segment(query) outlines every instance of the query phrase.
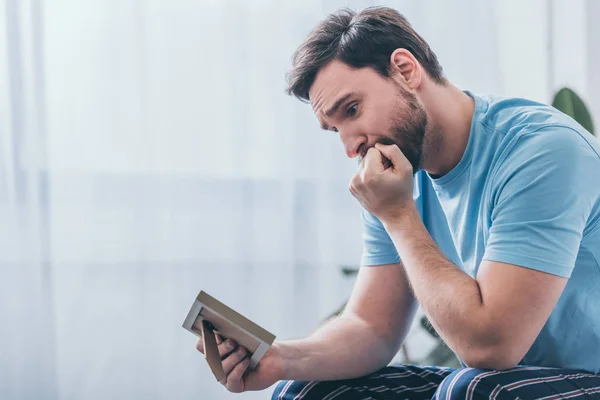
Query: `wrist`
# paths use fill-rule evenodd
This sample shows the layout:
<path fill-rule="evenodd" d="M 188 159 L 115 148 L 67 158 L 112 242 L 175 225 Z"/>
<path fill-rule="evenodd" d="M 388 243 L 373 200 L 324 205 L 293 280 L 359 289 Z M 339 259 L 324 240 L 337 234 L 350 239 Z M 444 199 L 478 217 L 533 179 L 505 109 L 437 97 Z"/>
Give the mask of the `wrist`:
<path fill-rule="evenodd" d="M 294 371 L 295 363 L 293 362 L 294 358 L 294 352 L 295 348 L 287 341 L 276 342 L 277 341 L 272 344 L 272 347 L 276 354 L 278 354 L 277 360 L 278 360 L 277 370 L 278 380 L 292 380 L 294 375 L 295 375 Z"/>
<path fill-rule="evenodd" d="M 289 340 L 287 341 L 275 342 L 273 345 L 279 355 L 279 370 L 280 380 L 295 380 L 301 373 L 303 363 L 302 361 L 306 358 L 306 354 L 297 347 L 301 340 Z"/>
<path fill-rule="evenodd" d="M 418 211 L 414 202 L 412 201 L 405 204 L 396 207 L 394 210 L 383 217 L 379 219 L 386 230 L 387 231 L 400 229 L 403 227 L 407 226 L 408 223 L 416 217 L 420 218 Z"/>

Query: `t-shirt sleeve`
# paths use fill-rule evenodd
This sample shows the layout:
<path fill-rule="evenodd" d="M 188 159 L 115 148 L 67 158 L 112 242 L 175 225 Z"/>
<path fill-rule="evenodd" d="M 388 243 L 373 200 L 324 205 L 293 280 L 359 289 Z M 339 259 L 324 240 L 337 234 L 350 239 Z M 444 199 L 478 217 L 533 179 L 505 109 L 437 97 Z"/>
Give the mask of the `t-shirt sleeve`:
<path fill-rule="evenodd" d="M 570 277 L 576 260 L 586 223 L 598 194 L 598 181 L 596 177 L 600 172 L 600 164 L 598 155 L 586 140 L 577 132 L 567 127 L 552 127 L 521 135 L 493 178 L 491 226 L 483 259 L 508 263 L 564 277 Z"/>
<path fill-rule="evenodd" d="M 364 226 L 363 233 L 363 250 L 361 264 L 363 266 L 371 266 L 391 264 L 400 262 L 400 258 L 392 241 L 382 224 L 376 217 L 369 212 L 363 209 L 362 214 Z"/>

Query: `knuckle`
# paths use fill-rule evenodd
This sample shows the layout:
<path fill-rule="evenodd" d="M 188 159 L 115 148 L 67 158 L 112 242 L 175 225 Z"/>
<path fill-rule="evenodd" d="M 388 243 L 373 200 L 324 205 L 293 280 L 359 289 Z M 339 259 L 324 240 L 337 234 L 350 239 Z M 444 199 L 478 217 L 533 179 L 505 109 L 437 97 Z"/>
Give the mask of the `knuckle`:
<path fill-rule="evenodd" d="M 232 342 L 230 341 L 226 341 L 219 345 L 220 353 L 223 355 L 234 349 L 234 346 Z"/>

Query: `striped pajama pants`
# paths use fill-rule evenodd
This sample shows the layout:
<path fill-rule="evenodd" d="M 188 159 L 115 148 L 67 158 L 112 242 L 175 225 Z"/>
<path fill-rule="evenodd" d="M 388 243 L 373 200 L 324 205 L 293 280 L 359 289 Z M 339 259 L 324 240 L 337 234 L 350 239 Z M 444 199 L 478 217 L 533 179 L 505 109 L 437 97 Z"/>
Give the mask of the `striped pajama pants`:
<path fill-rule="evenodd" d="M 497 371 L 468 368 L 460 369 L 406 365 L 407 366 L 389 366 L 373 374 L 360 378 L 348 380 L 315 382 L 283 381 L 278 384 L 272 396 L 272 400 L 377 400 L 406 399 L 415 400 L 424 399 L 455 400 L 473 399 L 522 400 L 537 399 L 541 400 L 576 399 L 600 399 L 600 375 L 582 371 L 536 367 L 518 367 L 509 370 Z"/>

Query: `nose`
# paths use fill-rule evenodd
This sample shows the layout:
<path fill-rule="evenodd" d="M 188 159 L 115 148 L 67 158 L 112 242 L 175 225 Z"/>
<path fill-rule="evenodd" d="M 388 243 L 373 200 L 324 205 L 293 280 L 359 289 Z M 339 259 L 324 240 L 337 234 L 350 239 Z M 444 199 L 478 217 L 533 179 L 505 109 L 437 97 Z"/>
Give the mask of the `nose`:
<path fill-rule="evenodd" d="M 365 136 L 363 136 L 344 134 L 340 131 L 340 137 L 343 143 L 344 147 L 347 157 L 351 158 L 355 158 L 361 155 L 360 153 L 362 150 L 362 145 L 366 143 L 367 139 Z"/>

